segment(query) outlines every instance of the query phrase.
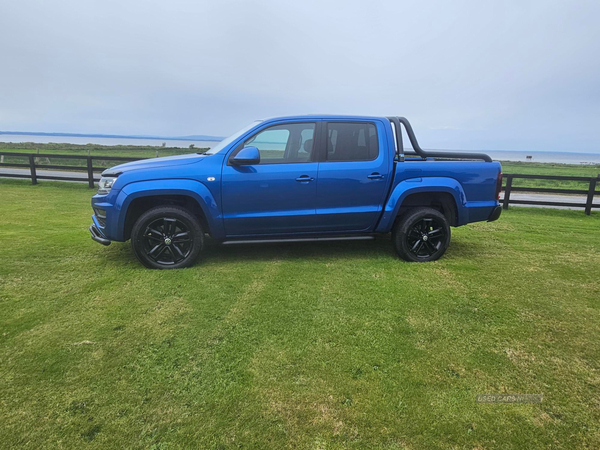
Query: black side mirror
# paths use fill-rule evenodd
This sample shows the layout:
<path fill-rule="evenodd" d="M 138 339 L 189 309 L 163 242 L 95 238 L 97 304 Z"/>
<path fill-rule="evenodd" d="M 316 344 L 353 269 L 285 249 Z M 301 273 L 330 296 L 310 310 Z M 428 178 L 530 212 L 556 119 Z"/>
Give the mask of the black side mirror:
<path fill-rule="evenodd" d="M 230 161 L 234 165 L 254 165 L 260 163 L 260 153 L 257 147 L 252 146 L 246 147 L 239 151 L 235 157 Z"/>

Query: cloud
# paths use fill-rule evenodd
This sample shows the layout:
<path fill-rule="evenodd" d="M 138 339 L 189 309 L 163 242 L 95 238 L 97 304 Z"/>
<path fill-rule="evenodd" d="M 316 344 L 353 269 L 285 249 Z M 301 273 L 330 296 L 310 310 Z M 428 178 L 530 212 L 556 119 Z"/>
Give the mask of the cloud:
<path fill-rule="evenodd" d="M 4 3 L 0 16 L 0 54 L 4 64 L 0 76 L 0 129 L 171 135 L 200 134 L 226 135 L 257 118 L 300 113 L 397 114 L 410 118 L 423 145 L 429 148 L 599 151 L 600 87 L 600 28 L 596 26 L 600 5 L 592 1 L 561 2 L 533 1 L 387 1 L 319 1 L 287 2 L 114 1 L 64 0 L 60 2 L 25 1 Z"/>

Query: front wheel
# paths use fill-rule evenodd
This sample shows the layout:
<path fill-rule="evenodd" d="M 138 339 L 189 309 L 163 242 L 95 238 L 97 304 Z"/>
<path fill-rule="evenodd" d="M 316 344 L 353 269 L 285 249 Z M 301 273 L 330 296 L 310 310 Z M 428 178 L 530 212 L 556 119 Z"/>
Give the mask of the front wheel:
<path fill-rule="evenodd" d="M 415 262 L 425 262 L 434 261 L 440 258 L 445 252 L 450 242 L 451 233 L 448 221 L 444 215 L 435 209 L 427 207 L 420 207 L 408 212 L 405 216 L 398 220 L 394 227 L 392 239 L 396 250 L 399 256 L 406 261 Z"/>
<path fill-rule="evenodd" d="M 135 223 L 132 230 L 131 239 L 131 244 L 134 252 L 139 261 L 148 268 L 161 269 L 171 269 L 187 267 L 194 263 L 203 247 L 204 239 L 204 234 L 198 219 L 183 208 L 171 206 L 158 206 L 143 213 Z"/>

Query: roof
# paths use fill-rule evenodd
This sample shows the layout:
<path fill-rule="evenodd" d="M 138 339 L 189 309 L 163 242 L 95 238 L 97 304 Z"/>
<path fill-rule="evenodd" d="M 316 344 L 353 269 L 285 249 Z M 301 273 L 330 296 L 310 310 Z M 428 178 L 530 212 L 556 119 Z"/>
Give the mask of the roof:
<path fill-rule="evenodd" d="M 262 120 L 266 122 L 282 120 L 295 120 L 302 119 L 313 120 L 317 119 L 336 120 L 336 119 L 343 120 L 372 120 L 376 119 L 381 120 L 386 118 L 383 116 L 368 116 L 346 115 L 320 114 L 307 114 L 303 115 L 284 116 L 274 117 L 269 117 Z"/>

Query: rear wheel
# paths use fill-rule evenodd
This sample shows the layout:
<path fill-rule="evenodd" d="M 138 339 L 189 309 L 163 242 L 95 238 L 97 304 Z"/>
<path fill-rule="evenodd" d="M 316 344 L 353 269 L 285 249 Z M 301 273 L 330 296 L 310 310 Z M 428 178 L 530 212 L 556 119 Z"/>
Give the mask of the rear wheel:
<path fill-rule="evenodd" d="M 204 235 L 202 228 L 198 220 L 184 208 L 170 206 L 160 206 L 151 209 L 141 215 L 134 225 L 132 231 L 131 242 L 134 253 L 140 262 L 148 268 L 161 269 L 171 269 L 187 267 L 194 263 L 203 247 Z"/>
<path fill-rule="evenodd" d="M 450 242 L 451 231 L 448 221 L 444 215 L 435 209 L 426 207 L 420 207 L 408 212 L 405 216 L 398 220 L 394 227 L 392 239 L 396 250 L 399 256 L 406 261 L 417 262 L 425 262 L 437 260 L 444 254 Z"/>

